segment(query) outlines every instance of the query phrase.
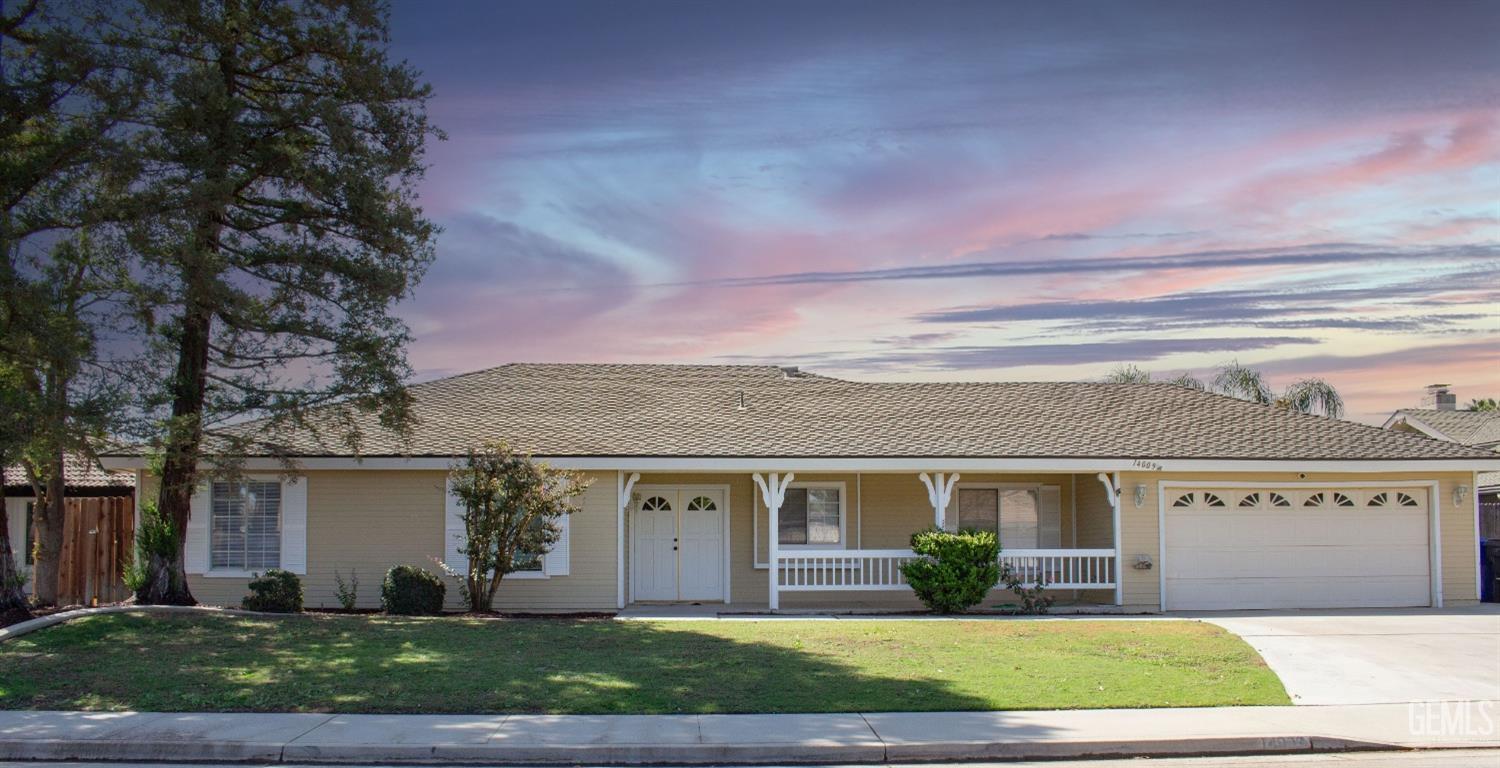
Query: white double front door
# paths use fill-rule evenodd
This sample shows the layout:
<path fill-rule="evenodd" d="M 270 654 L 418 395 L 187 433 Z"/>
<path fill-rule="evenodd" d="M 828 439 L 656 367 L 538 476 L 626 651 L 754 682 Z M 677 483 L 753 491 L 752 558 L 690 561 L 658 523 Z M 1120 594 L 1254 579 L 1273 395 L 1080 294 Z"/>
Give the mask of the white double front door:
<path fill-rule="evenodd" d="M 632 519 L 632 578 L 633 600 L 644 601 L 727 600 L 727 508 L 723 489 L 685 486 L 637 486 Z"/>

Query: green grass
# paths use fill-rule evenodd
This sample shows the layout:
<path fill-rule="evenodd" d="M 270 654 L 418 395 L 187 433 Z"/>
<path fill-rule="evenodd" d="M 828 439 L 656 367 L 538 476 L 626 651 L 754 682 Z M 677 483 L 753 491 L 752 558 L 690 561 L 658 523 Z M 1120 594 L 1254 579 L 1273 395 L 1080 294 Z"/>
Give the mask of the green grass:
<path fill-rule="evenodd" d="M 115 614 L 77 620 L 0 645 L 0 708 L 191 711 L 666 713 L 970 710 L 1289 704 L 1280 681 L 1245 642 L 1211 625 L 1180 621 L 783 621 L 619 622 L 607 620 L 486 619 L 311 615 L 275 619 Z"/>

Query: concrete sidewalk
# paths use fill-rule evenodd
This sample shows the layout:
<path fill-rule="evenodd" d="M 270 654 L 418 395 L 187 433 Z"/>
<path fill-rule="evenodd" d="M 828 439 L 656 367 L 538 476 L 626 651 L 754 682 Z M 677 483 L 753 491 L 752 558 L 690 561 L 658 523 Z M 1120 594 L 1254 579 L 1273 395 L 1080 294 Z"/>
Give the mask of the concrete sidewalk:
<path fill-rule="evenodd" d="M 211 714 L 0 711 L 0 759 L 309 762 L 541 763 L 638 764 L 857 763 L 932 760 L 1021 759 L 1251 754 L 1398 748 L 1500 748 L 1500 701 L 1399 705 L 997 712 L 767 715 L 679 715 L 657 716 Z"/>

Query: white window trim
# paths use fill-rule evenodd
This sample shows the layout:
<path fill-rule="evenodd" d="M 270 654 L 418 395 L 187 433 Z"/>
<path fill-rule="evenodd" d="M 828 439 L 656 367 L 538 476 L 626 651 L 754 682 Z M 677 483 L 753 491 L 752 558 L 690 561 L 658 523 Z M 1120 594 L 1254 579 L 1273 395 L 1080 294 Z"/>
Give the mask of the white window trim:
<path fill-rule="evenodd" d="M 779 543 L 779 530 L 770 533 L 778 538 L 777 550 L 805 550 L 848 549 L 847 525 L 848 521 L 848 500 L 847 483 L 843 481 L 808 481 L 806 482 L 792 482 L 787 488 L 792 489 L 818 489 L 835 488 L 839 490 L 839 544 L 835 546 L 824 544 L 803 544 L 797 545 Z"/>
<path fill-rule="evenodd" d="M 253 578 L 270 569 L 264 569 L 259 571 L 243 570 L 221 569 L 211 569 L 206 572 L 198 575 L 204 578 L 233 578 L 238 579 Z"/>
<path fill-rule="evenodd" d="M 215 568 L 211 565 L 213 556 L 211 542 L 213 519 L 213 483 L 225 481 L 213 479 L 207 479 L 207 487 L 208 516 L 205 522 L 209 539 L 205 542 L 209 548 L 205 555 L 210 565 L 201 576 L 205 578 L 253 578 L 267 571 L 270 567 L 259 569 L 243 569 Z M 246 473 L 240 480 L 251 482 L 275 482 L 282 488 L 283 494 L 278 502 L 277 523 L 278 536 L 282 536 L 285 508 L 285 482 L 280 475 L 254 474 Z M 278 550 L 278 563 L 275 567 L 279 569 L 284 559 L 284 541 Z M 305 478 L 299 478 L 299 482 L 307 482 Z"/>

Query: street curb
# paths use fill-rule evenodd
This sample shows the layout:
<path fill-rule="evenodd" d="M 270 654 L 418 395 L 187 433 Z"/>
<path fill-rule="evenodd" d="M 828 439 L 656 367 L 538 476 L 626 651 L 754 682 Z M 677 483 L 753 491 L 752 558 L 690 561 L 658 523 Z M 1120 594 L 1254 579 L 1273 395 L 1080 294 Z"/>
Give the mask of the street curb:
<path fill-rule="evenodd" d="M 73 620 L 90 616 L 124 613 L 161 614 L 183 614 L 249 616 L 264 617 L 268 614 L 245 610 L 207 606 L 117 605 L 69 610 L 20 622 L 0 629 L 0 644 L 36 631 Z"/>
<path fill-rule="evenodd" d="M 62 739 L 58 740 L 16 740 L 0 741 L 0 759 L 30 761 L 142 761 L 251 762 L 278 763 L 282 761 L 283 743 L 228 742 L 97 739 Z"/>
<path fill-rule="evenodd" d="M 1204 737 L 1131 741 L 1038 742 L 1024 741 L 888 744 L 875 740 L 866 743 L 809 745 L 796 743 L 517 745 L 480 744 L 304 745 L 274 743 L 96 739 L 0 741 L 0 759 L 43 761 L 84 760 L 203 762 L 453 764 L 497 763 L 544 765 L 728 765 L 928 762 L 932 761 L 1139 758 L 1281 754 L 1409 749 L 1400 745 L 1329 737 L 1299 735 L 1279 737 Z"/>

